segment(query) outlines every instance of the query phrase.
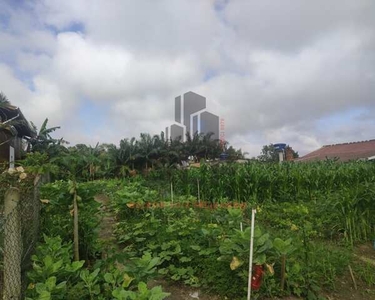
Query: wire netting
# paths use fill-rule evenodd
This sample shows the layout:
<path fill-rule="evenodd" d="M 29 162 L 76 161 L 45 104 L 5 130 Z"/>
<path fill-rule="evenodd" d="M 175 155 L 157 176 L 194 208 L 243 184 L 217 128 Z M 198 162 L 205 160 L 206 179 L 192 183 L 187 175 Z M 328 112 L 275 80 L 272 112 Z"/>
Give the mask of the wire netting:
<path fill-rule="evenodd" d="M 21 299 L 26 288 L 26 273 L 31 265 L 31 256 L 35 248 L 38 237 L 40 209 L 39 190 L 39 180 L 35 187 L 23 192 L 17 189 L 12 189 L 19 193 L 19 201 L 12 200 L 11 205 L 5 205 L 5 200 L 6 193 L 1 195 L 0 210 L 0 300 L 5 299 Z"/>

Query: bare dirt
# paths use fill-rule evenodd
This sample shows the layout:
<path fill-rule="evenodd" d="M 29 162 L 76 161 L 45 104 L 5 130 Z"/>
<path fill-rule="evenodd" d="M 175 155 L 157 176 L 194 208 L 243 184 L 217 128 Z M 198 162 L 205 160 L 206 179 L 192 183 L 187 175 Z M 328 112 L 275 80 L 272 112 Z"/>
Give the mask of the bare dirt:
<path fill-rule="evenodd" d="M 369 243 L 361 245 L 355 250 L 355 254 L 354 252 L 355 257 L 365 263 L 367 263 L 375 267 L 375 251 L 374 246 Z"/>
<path fill-rule="evenodd" d="M 213 295 L 208 295 L 204 293 L 198 288 L 189 287 L 182 284 L 167 281 L 162 279 L 153 280 L 148 283 L 149 287 L 162 286 L 164 292 L 172 293 L 171 295 L 165 299 L 170 300 L 195 300 L 193 299 L 202 300 L 214 300 L 229 299 L 227 298 L 221 298 L 217 296 Z"/>
<path fill-rule="evenodd" d="M 355 290 L 355 285 L 350 273 L 349 267 L 343 276 L 336 281 L 336 291 L 325 294 L 328 300 L 375 300 L 375 285 L 370 286 L 360 278 L 359 274 L 355 271 L 356 267 L 364 267 L 368 264 L 375 267 L 375 250 L 370 242 L 357 247 L 354 251 L 354 259 L 351 264 L 353 270 L 353 274 L 357 287 Z"/>

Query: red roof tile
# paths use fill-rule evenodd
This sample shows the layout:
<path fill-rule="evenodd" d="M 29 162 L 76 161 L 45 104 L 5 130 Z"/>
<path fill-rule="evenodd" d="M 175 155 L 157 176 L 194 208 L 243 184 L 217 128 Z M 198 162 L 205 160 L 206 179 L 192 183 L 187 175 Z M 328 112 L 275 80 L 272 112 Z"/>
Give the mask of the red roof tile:
<path fill-rule="evenodd" d="M 300 158 L 295 160 L 304 162 L 307 161 L 324 160 L 328 158 L 331 159 L 337 158 L 341 161 L 345 161 L 362 159 L 366 159 L 372 156 L 375 156 L 375 140 L 368 140 L 370 141 L 365 141 L 349 143 L 330 145 L 323 146 L 319 149 L 312 152 Z"/>

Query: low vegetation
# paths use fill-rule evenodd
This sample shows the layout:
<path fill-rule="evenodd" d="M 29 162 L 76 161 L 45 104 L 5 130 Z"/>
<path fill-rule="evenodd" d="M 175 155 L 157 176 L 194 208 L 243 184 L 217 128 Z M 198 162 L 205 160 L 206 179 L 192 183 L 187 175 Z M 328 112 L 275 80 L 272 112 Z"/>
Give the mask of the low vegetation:
<path fill-rule="evenodd" d="M 168 295 L 159 288 L 147 289 L 147 284 L 153 278 L 161 278 L 186 284 L 231 299 L 242 299 L 246 297 L 251 208 L 257 207 L 255 238 L 254 263 L 262 268 L 263 279 L 260 289 L 254 292 L 255 298 L 294 295 L 310 299 L 324 299 L 323 294 L 336 289 L 336 280 L 346 272 L 352 263 L 358 278 L 365 278 L 369 291 L 373 290 L 375 283 L 373 277 L 364 275 L 375 271 L 373 265 L 353 263 L 353 250 L 357 244 L 374 239 L 375 225 L 372 216 L 375 211 L 373 177 L 375 165 L 366 163 L 337 164 L 328 162 L 307 165 L 291 164 L 280 165 L 253 163 L 242 165 L 231 164 L 214 166 L 204 165 L 199 169 L 151 172 L 147 177 L 130 177 L 123 179 L 99 180 L 77 183 L 77 194 L 79 198 L 79 250 L 82 261 L 73 261 L 72 248 L 73 233 L 72 210 L 72 195 L 69 191 L 69 182 L 59 181 L 44 186 L 41 194 L 44 200 L 42 229 L 45 236 L 34 258 L 34 270 L 29 273 L 30 282 L 27 297 L 38 300 L 41 292 L 52 296 L 58 294 L 64 299 L 74 299 L 73 295 L 80 295 L 80 299 L 162 299 Z M 94 196 L 104 192 L 110 199 L 110 208 L 117 220 L 115 231 L 118 247 L 106 259 L 102 258 L 102 247 L 97 237 L 101 214 Z M 197 198 L 199 181 L 200 199 Z"/>

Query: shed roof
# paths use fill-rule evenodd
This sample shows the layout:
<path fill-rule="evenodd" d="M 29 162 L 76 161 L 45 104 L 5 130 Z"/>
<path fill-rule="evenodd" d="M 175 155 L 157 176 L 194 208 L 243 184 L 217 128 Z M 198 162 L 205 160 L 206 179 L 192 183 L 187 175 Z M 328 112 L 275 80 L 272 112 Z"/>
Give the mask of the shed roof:
<path fill-rule="evenodd" d="M 326 145 L 300 158 L 295 160 L 304 162 L 309 161 L 313 161 L 338 158 L 341 161 L 357 160 L 364 159 L 369 159 L 375 155 L 375 139 L 372 140 L 355 142 L 329 145 Z"/>
<path fill-rule="evenodd" d="M 28 137 L 32 137 L 36 136 L 36 133 L 19 108 L 10 104 L 5 107 L 1 108 L 0 109 L 0 118 L 2 122 L 9 120 L 14 118 L 15 121 L 21 121 L 21 122 L 14 125 L 17 131 L 17 135 L 20 137 L 26 136 Z"/>

